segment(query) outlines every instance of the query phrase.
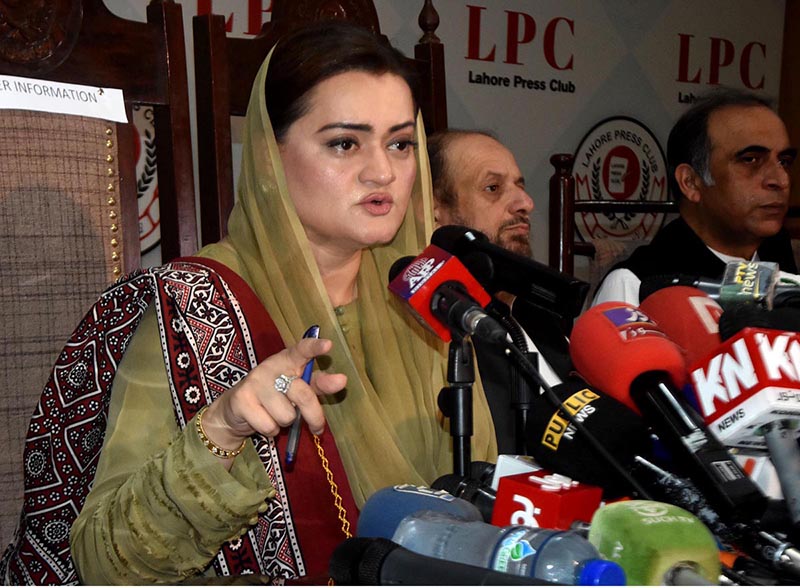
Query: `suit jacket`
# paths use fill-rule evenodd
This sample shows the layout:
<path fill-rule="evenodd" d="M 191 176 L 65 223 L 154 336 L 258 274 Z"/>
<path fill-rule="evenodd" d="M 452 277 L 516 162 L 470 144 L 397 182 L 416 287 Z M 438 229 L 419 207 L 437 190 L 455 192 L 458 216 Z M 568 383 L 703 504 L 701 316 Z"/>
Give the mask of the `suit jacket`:
<path fill-rule="evenodd" d="M 630 257 L 612 267 L 607 274 L 617 269 L 629 269 L 641 280 L 652 276 L 676 274 L 703 277 L 718 280 L 722 278 L 726 264 L 710 250 L 702 240 L 689 226 L 681 216 L 662 228 L 649 244 L 637 248 Z M 758 251 L 758 256 L 761 261 L 777 262 L 782 271 L 797 273 L 797 269 L 788 232 L 784 228 L 775 235 L 764 240 Z"/>

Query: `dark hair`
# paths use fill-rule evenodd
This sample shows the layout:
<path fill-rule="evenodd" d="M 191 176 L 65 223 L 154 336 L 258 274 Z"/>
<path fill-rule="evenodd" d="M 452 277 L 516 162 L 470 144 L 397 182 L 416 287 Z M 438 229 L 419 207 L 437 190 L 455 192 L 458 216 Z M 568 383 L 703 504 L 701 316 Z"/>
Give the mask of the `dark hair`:
<path fill-rule="evenodd" d="M 342 21 L 321 21 L 299 29 L 280 39 L 274 49 L 266 79 L 266 105 L 276 138 L 280 143 L 292 124 L 307 112 L 309 92 L 318 84 L 336 75 L 351 71 L 361 71 L 376 74 L 392 73 L 401 77 L 408 83 L 416 109 L 418 103 L 416 71 L 402 53 L 365 28 Z"/>
<path fill-rule="evenodd" d="M 484 130 L 445 129 L 434 133 L 427 138 L 427 149 L 430 165 L 434 196 L 439 205 L 449 208 L 453 208 L 458 204 L 454 185 L 455 175 L 448 164 L 447 152 L 453 141 L 461 137 L 476 136 L 484 136 L 498 141 L 497 136 L 492 132 Z"/>
<path fill-rule="evenodd" d="M 706 183 L 710 183 L 709 162 L 711 147 L 708 131 L 708 119 L 713 112 L 729 107 L 737 107 L 760 106 L 772 109 L 772 102 L 768 99 L 751 92 L 729 88 L 719 88 L 700 97 L 680 118 L 673 127 L 669 135 L 667 147 L 668 173 L 669 186 L 674 200 L 680 199 L 682 194 L 675 178 L 675 172 L 678 166 L 685 163 L 691 166 L 703 179 Z"/>

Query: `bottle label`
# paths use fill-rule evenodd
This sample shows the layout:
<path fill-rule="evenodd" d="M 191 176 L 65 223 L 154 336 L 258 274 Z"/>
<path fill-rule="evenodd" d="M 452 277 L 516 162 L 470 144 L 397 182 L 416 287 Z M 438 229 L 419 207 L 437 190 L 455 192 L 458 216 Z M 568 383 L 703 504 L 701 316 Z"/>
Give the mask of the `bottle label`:
<path fill-rule="evenodd" d="M 532 547 L 528 539 L 530 529 L 519 528 L 512 530 L 502 538 L 497 548 L 492 564 L 494 570 L 501 572 L 524 576 L 530 575 L 529 570 L 532 570 L 537 550 Z"/>

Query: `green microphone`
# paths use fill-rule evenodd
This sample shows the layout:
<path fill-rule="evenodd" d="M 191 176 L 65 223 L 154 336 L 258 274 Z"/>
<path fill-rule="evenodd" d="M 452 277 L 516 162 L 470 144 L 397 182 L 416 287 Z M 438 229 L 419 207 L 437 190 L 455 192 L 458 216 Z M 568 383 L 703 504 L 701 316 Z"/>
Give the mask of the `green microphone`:
<path fill-rule="evenodd" d="M 718 585 L 721 569 L 718 546 L 711 532 L 698 518 L 682 508 L 665 503 L 645 500 L 632 500 L 608 504 L 597 510 L 592 519 L 588 538 L 604 558 L 617 563 L 624 569 L 629 585 Z"/>

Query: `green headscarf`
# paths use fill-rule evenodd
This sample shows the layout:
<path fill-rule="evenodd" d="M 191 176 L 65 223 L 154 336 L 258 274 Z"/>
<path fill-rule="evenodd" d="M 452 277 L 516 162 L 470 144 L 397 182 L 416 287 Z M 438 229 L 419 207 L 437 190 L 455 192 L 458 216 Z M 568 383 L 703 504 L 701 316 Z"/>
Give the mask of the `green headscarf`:
<path fill-rule="evenodd" d="M 326 292 L 302 225 L 288 192 L 277 145 L 266 107 L 264 87 L 270 56 L 266 57 L 254 84 L 246 116 L 241 173 L 238 186 L 238 199 L 229 220 L 227 239 L 202 251 L 226 263 L 249 282 L 272 317 L 286 345 L 295 343 L 310 324 L 320 324 L 320 336 L 333 340 L 328 369 L 348 375 L 346 391 L 323 400 L 327 421 L 334 435 L 358 507 L 375 491 L 389 485 L 404 483 L 428 485 L 439 476 L 452 471 L 452 443 L 446 424 L 437 406 L 437 394 L 446 383 L 446 346 L 417 322 L 387 287 L 390 264 L 402 256 L 419 254 L 427 244 L 434 226 L 430 174 L 421 117 L 417 121 L 417 153 L 418 171 L 411 202 L 402 225 L 391 243 L 364 251 L 358 277 L 358 300 L 344 310 L 353 327 L 343 328 Z M 493 425 L 480 381 L 473 388 L 474 408 L 473 460 L 495 460 L 497 451 Z"/>

